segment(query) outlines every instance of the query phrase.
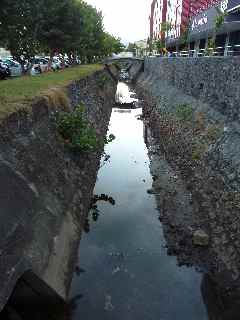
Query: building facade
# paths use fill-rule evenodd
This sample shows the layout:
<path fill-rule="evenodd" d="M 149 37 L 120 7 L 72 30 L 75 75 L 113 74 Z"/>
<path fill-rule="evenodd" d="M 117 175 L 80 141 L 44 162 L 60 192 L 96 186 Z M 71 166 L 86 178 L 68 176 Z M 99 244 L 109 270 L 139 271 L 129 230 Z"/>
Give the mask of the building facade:
<path fill-rule="evenodd" d="M 209 46 L 209 41 L 214 42 L 213 55 L 217 56 L 230 55 L 240 55 L 240 11 L 239 13 L 240 5 L 240 0 L 224 0 L 220 1 L 211 1 L 206 9 L 202 8 L 198 9 L 197 14 L 191 16 L 189 34 L 189 42 L 194 48 L 195 55 L 200 55 L 204 54 Z"/>
<path fill-rule="evenodd" d="M 167 4 L 167 0 L 153 0 L 151 4 L 151 13 L 149 18 L 150 24 L 150 39 L 156 39 L 154 40 L 160 39 L 163 37 L 162 28 L 162 23 L 167 21 L 166 20 Z"/>
<path fill-rule="evenodd" d="M 187 27 L 189 19 L 190 13 L 190 0 L 172 0 L 167 2 L 167 12 L 166 21 L 171 24 L 171 29 L 168 31 L 167 36 L 168 38 L 173 39 L 179 38 L 183 32 L 184 32 Z"/>
<path fill-rule="evenodd" d="M 191 0 L 153 0 L 151 4 L 151 13 L 149 18 L 150 28 L 150 39 L 160 39 L 166 36 L 172 39 L 178 38 L 185 29 L 188 23 L 190 15 L 190 11 L 191 7 L 190 6 Z M 164 32 L 162 27 L 164 23 L 167 23 L 168 28 L 167 32 Z"/>
<path fill-rule="evenodd" d="M 221 1 L 222 0 L 191 0 L 191 4 L 190 5 L 191 9 L 190 13 L 191 17 L 197 15 L 203 11 L 205 11 L 211 7 L 218 5 Z"/>
<path fill-rule="evenodd" d="M 213 51 L 215 55 L 222 55 L 231 54 L 231 49 L 233 56 L 237 51 L 240 55 L 240 0 L 152 0 L 151 6 L 150 25 L 150 40 L 154 40 L 164 38 L 167 48 L 171 51 L 184 50 L 188 47 L 189 50 L 196 52 L 204 51 L 208 46 L 209 40 L 213 41 L 217 50 Z M 166 33 L 162 32 L 162 24 L 165 23 L 170 27 Z"/>

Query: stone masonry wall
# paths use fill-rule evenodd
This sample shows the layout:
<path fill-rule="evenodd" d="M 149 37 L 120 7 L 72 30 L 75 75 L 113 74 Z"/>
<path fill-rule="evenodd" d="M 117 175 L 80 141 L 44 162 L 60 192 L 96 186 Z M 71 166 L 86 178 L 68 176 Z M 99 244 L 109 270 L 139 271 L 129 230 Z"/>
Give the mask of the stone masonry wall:
<path fill-rule="evenodd" d="M 239 96 L 240 62 L 238 58 L 221 59 L 215 58 L 194 59 L 178 58 L 147 58 L 145 62 L 145 71 L 138 80 L 137 87 L 137 92 L 144 100 L 143 114 L 145 120 L 150 127 L 154 141 L 156 153 L 166 159 L 171 168 L 183 182 L 185 188 L 189 194 L 189 205 L 193 209 L 189 215 L 185 209 L 178 218 L 175 210 L 171 210 L 171 206 L 178 192 L 161 195 L 161 180 L 159 180 L 159 206 L 162 211 L 161 221 L 171 224 L 172 240 L 169 250 L 177 255 L 180 264 L 194 265 L 210 275 L 213 280 L 220 286 L 223 296 L 227 297 L 233 294 L 240 296 L 240 243 L 239 239 L 240 229 L 240 138 L 239 109 L 238 100 Z M 209 238 L 209 245 L 205 248 L 193 246 L 193 231 L 199 229 L 205 231 Z M 228 307 L 233 308 L 231 304 L 233 300 L 227 301 Z M 154 173 L 158 180 L 158 172 Z"/>
<path fill-rule="evenodd" d="M 32 107 L 27 110 L 21 110 L 11 115 L 0 124 L 0 217 L 1 221 L 0 230 L 0 311 L 5 304 L 17 281 L 25 271 L 30 270 L 42 278 L 62 296 L 66 297 L 69 284 L 71 280 L 71 271 L 74 267 L 74 257 L 76 253 L 83 223 L 89 208 L 102 150 L 97 150 L 91 153 L 83 153 L 75 154 L 69 151 L 59 137 L 56 130 L 56 113 L 60 104 L 54 111 L 47 102 L 46 97 L 42 96 L 33 101 Z M 101 138 L 106 134 L 114 98 L 116 86 L 111 79 L 103 70 L 84 79 L 74 82 L 66 88 L 73 108 L 80 104 L 85 106 L 86 117 L 96 131 L 97 136 Z"/>
<path fill-rule="evenodd" d="M 147 58 L 145 61 L 145 74 L 155 78 L 158 81 L 163 81 L 179 89 L 184 93 L 190 95 L 207 103 L 213 108 L 225 115 L 231 120 L 239 120 L 240 118 L 239 106 L 240 92 L 240 57 L 211 57 L 209 58 Z"/>

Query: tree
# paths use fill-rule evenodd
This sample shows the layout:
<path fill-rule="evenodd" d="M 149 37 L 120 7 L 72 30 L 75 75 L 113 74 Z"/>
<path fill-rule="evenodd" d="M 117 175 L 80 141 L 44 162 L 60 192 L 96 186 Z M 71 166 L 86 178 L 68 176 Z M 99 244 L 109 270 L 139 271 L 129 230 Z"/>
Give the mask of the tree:
<path fill-rule="evenodd" d="M 5 0 L 1 0 L 0 25 L 0 34 L 1 44 L 9 50 L 19 60 L 21 55 L 29 57 L 41 52 L 49 53 L 51 57 L 56 53 L 64 53 L 79 54 L 84 61 L 90 62 L 105 54 L 121 51 L 123 47 L 119 39 L 115 38 L 104 31 L 102 13 L 82 0 Z"/>
<path fill-rule="evenodd" d="M 135 43 L 129 43 L 127 49 L 126 48 L 127 52 L 132 52 L 135 56 L 137 47 Z"/>
<path fill-rule="evenodd" d="M 35 3 L 33 0 L 24 0 L 20 1 L 14 0 L 1 0 L 0 23 L 0 33 L 1 45 L 9 49 L 14 57 L 19 60 L 21 55 L 29 56 L 34 54 L 40 50 L 41 45 L 37 38 L 34 26 L 36 26 L 36 24 L 33 7 L 34 7 Z"/>
<path fill-rule="evenodd" d="M 124 51 L 125 47 L 121 42 L 120 38 L 116 38 L 108 33 L 105 32 L 104 35 L 102 51 L 102 56 L 108 56 L 114 53 L 116 54 L 121 52 Z"/>
<path fill-rule="evenodd" d="M 155 40 L 154 45 L 154 46 L 158 53 L 161 53 L 162 51 L 165 47 L 165 45 L 163 41 L 159 39 L 157 40 Z"/>

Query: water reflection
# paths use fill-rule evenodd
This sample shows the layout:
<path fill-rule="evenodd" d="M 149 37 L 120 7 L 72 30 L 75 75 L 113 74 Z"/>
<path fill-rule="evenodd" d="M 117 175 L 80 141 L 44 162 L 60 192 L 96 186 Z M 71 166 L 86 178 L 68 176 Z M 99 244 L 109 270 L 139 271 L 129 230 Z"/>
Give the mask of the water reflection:
<path fill-rule="evenodd" d="M 114 112 L 121 113 L 131 113 L 131 109 L 115 109 Z"/>
<path fill-rule="evenodd" d="M 133 320 L 154 320 L 158 319 L 173 320 L 187 319 L 206 320 L 207 316 L 201 296 L 200 288 L 202 276 L 193 269 L 184 267 L 178 268 L 175 256 L 168 256 L 163 227 L 159 222 L 155 199 L 153 195 L 146 193 L 152 186 L 152 177 L 149 171 L 149 164 L 148 151 L 142 138 L 143 122 L 138 120 L 141 109 L 133 110 L 129 113 L 113 112 L 110 123 L 110 129 L 118 138 L 106 147 L 105 152 L 111 156 L 111 161 L 100 169 L 95 189 L 95 194 L 99 195 L 95 200 L 102 196 L 110 193 L 112 198 L 118 201 L 113 205 L 109 205 L 109 201 L 97 201 L 97 211 L 94 216 L 90 213 L 91 221 L 96 219 L 97 223 L 91 223 L 91 231 L 83 236 L 79 253 L 79 265 L 87 271 L 79 277 L 75 276 L 72 284 L 71 295 L 82 294 L 83 298 L 79 302 L 73 316 L 73 320 L 81 318 L 90 319 L 98 318 L 106 320 Z M 88 222 L 88 232 L 90 227 Z"/>
<path fill-rule="evenodd" d="M 130 106 L 133 105 L 138 102 L 138 99 L 134 98 L 135 93 L 130 91 L 129 86 L 123 82 L 119 82 L 117 86 L 117 90 L 115 96 L 115 100 L 117 104 L 124 105 L 129 104 Z"/>
<path fill-rule="evenodd" d="M 197 206 L 196 199 L 194 202 L 191 192 L 186 186 L 180 174 L 177 170 L 172 168 L 166 160 L 161 148 L 159 144 L 159 140 L 154 138 L 152 133 L 153 129 L 148 127 L 148 123 L 145 123 L 143 134 L 144 140 L 148 148 L 148 152 L 150 160 L 150 170 L 153 178 L 152 187 L 149 192 L 155 199 L 160 221 L 166 241 L 167 253 L 171 256 L 176 256 L 178 261 L 178 266 L 194 266 L 197 270 L 203 274 L 201 285 L 201 292 L 208 314 L 208 319 L 213 320 L 235 320 L 240 319 L 240 287 L 238 281 L 233 282 L 233 276 L 234 264 L 236 256 L 234 249 L 230 251 L 226 245 L 230 245 L 226 241 L 222 242 L 225 238 L 221 226 L 221 221 L 216 220 L 215 225 L 220 231 L 215 233 L 219 240 L 215 242 L 213 247 L 212 243 L 207 247 L 201 248 L 193 245 L 193 231 L 201 227 L 201 220 L 194 210 Z M 222 259 L 225 259 L 226 265 L 220 264 L 217 255 Z M 228 256 L 229 252 L 232 254 L 229 260 Z"/>

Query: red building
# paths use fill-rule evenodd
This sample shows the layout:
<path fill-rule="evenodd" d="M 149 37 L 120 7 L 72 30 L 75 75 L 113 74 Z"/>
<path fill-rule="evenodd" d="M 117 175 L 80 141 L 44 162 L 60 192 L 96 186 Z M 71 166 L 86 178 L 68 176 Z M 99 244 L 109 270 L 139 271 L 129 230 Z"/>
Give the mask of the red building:
<path fill-rule="evenodd" d="M 153 0 L 151 4 L 151 11 L 149 19 L 150 25 L 150 39 L 160 39 L 163 37 L 162 28 L 162 23 L 167 21 L 166 20 L 167 2 L 167 0 Z"/>
<path fill-rule="evenodd" d="M 215 6 L 221 2 L 221 0 L 152 0 L 151 7 L 151 11 L 149 19 L 150 29 L 150 39 L 159 39 L 163 37 L 161 26 L 162 22 L 168 22 L 171 26 L 171 30 L 167 32 L 167 37 L 171 39 L 175 39 L 179 38 L 186 29 L 189 23 L 190 18 L 209 8 L 210 7 Z"/>
<path fill-rule="evenodd" d="M 167 15 L 166 20 L 171 26 L 171 30 L 168 32 L 167 37 L 171 39 L 175 39 L 180 37 L 185 30 L 189 22 L 191 4 L 190 0 L 171 0 L 167 2 Z"/>
<path fill-rule="evenodd" d="M 218 4 L 222 1 L 220 0 L 191 0 L 191 4 L 190 15 L 193 16 L 197 15 L 198 14 L 203 11 L 204 11 L 213 6 L 219 5 Z"/>
<path fill-rule="evenodd" d="M 150 39 L 160 39 L 166 36 L 172 38 L 178 38 L 185 29 L 188 24 L 190 16 L 191 10 L 191 0 L 152 0 L 151 6 L 151 10 L 149 19 L 150 31 Z M 162 23 L 168 22 L 171 26 L 171 30 L 168 31 L 167 35 L 163 33 L 162 27 Z"/>
<path fill-rule="evenodd" d="M 240 55 L 240 0 L 151 0 L 150 31 L 150 39 L 154 40 L 163 38 L 167 41 L 165 43 L 169 51 L 181 51 L 186 52 L 187 48 L 190 53 L 196 56 L 208 54 L 209 39 L 214 36 L 215 48 L 214 55 Z M 223 22 L 216 32 L 216 18 L 219 16 L 220 12 L 225 13 Z M 162 22 L 166 22 L 171 27 L 166 33 L 162 29 Z M 187 43 L 180 38 L 188 26 Z"/>

